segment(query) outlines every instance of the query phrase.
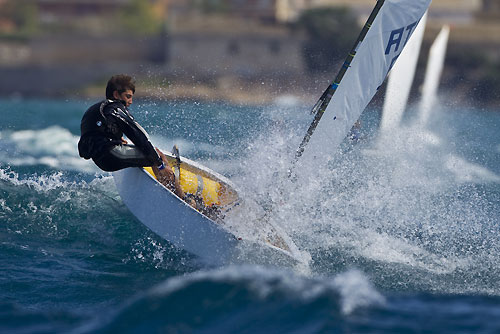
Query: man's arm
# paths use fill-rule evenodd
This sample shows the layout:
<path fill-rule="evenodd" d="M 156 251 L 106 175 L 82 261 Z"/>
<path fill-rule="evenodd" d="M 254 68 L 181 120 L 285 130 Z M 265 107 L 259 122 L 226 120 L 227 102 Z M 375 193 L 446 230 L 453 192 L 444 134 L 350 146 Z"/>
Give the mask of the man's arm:
<path fill-rule="evenodd" d="M 153 171 L 158 181 L 177 194 L 180 198 L 184 199 L 185 195 L 180 185 L 179 180 L 175 178 L 175 176 L 164 155 L 161 151 L 153 147 L 146 132 L 133 118 L 128 112 L 118 106 L 111 109 L 109 114 L 113 119 L 120 129 L 145 155 L 151 159 Z M 126 141 L 122 137 L 122 142 Z"/>
<path fill-rule="evenodd" d="M 162 165 L 162 160 L 158 155 L 155 149 L 149 140 L 148 136 L 144 129 L 139 125 L 125 109 L 126 108 L 115 105 L 106 113 L 112 118 L 114 122 L 125 135 L 133 142 L 135 146 L 139 148 L 151 162 L 154 165 Z M 122 142 L 124 141 L 122 138 Z"/>

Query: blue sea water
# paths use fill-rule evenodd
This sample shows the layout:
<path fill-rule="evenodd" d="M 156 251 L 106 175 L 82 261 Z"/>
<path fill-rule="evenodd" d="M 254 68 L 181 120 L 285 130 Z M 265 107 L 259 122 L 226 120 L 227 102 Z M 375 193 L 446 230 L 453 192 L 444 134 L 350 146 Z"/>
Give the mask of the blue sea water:
<path fill-rule="evenodd" d="M 373 106 L 362 115 L 361 140 L 354 142 L 346 140 L 327 166 L 301 171 L 308 182 L 287 188 L 286 202 L 276 207 L 273 219 L 312 258 L 307 270 L 283 266 L 269 258 L 266 264 L 229 263 L 217 267 L 201 264 L 195 257 L 155 235 L 137 220 L 122 203 L 109 173 L 100 172 L 92 163 L 79 158 L 77 152 L 80 119 L 85 109 L 95 101 L 2 99 L 0 105 L 0 331 L 6 333 L 500 333 L 500 110 L 481 110 L 442 106 L 434 112 L 428 124 L 416 124 L 417 112 L 410 109 L 401 127 L 383 135 L 378 132 L 379 110 Z M 309 123 L 308 106 L 279 104 L 255 107 L 216 103 L 143 101 L 136 101 L 131 110 L 158 147 L 169 150 L 175 142 L 183 154 L 229 177 L 241 190 L 243 195 L 262 204 L 277 197 L 273 187 L 286 168 Z"/>

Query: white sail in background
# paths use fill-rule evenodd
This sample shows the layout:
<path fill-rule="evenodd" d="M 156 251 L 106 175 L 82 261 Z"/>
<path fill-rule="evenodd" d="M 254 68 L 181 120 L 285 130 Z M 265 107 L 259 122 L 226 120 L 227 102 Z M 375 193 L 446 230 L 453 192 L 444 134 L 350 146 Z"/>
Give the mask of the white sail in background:
<path fill-rule="evenodd" d="M 420 121 L 422 125 L 425 125 L 432 109 L 435 105 L 437 98 L 437 92 L 445 58 L 449 34 L 449 26 L 445 25 L 441 30 L 436 39 L 431 47 L 429 54 L 429 58 L 426 70 L 425 78 L 422 90 L 422 97 L 420 105 Z"/>
<path fill-rule="evenodd" d="M 413 81 L 425 29 L 427 16 L 427 11 L 420 21 L 414 33 L 405 47 L 392 69 L 389 75 L 384 103 L 380 128 L 381 132 L 386 132 L 391 129 L 399 126 L 400 121 L 405 110 Z"/>
<path fill-rule="evenodd" d="M 368 104 L 384 80 L 393 64 L 400 54 L 430 4 L 431 0 L 386 0 L 380 10 L 364 39 L 356 48 L 356 55 L 350 65 L 317 126 L 310 136 L 309 141 L 302 154 L 301 161 L 311 161 L 332 155 L 343 140 Z"/>

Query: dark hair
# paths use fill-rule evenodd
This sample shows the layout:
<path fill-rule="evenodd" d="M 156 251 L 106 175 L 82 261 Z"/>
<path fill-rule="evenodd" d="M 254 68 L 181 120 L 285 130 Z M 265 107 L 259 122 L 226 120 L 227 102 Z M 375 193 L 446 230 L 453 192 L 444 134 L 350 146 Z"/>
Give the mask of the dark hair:
<path fill-rule="evenodd" d="M 115 75 L 110 78 L 107 84 L 106 89 L 106 99 L 114 99 L 113 95 L 114 91 L 118 91 L 119 95 L 127 90 L 132 90 L 133 93 L 135 93 L 135 82 L 133 78 L 129 75 L 119 74 L 120 75 Z"/>

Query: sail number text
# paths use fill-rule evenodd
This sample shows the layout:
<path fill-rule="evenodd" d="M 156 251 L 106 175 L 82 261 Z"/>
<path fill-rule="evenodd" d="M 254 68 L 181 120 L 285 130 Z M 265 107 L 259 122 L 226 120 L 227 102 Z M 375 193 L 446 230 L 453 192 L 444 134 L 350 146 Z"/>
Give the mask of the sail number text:
<path fill-rule="evenodd" d="M 399 28 L 391 31 L 389 39 L 385 50 L 385 54 L 388 55 L 392 52 L 397 53 L 397 55 L 393 57 L 389 69 L 391 69 L 400 54 L 399 50 L 402 50 L 408 41 L 416 27 L 419 21 L 415 21 L 414 23 Z"/>

